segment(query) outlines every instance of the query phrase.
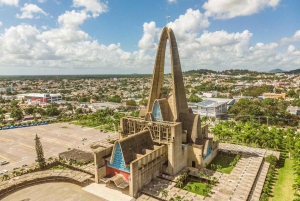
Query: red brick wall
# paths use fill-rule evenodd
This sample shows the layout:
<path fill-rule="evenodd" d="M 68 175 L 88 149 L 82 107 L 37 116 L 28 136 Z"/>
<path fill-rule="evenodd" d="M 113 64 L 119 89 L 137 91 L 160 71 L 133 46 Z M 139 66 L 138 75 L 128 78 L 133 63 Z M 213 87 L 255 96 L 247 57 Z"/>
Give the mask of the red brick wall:
<path fill-rule="evenodd" d="M 124 179 L 129 180 L 130 174 L 126 172 L 121 171 L 117 169 L 112 168 L 106 165 L 106 171 L 107 175 L 112 175 L 121 174 L 126 178 Z"/>

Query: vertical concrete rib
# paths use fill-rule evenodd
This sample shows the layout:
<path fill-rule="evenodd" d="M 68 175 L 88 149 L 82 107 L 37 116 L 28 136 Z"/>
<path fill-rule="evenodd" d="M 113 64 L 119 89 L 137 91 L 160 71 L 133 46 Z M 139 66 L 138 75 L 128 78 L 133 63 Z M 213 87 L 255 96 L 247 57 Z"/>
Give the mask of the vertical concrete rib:
<path fill-rule="evenodd" d="M 178 111 L 174 115 L 174 120 L 177 121 L 180 113 L 188 113 L 188 108 L 186 96 L 183 79 L 180 61 L 178 49 L 176 39 L 172 29 L 168 29 L 168 35 L 170 47 L 171 61 L 172 77 L 173 93 L 175 98 L 174 99 L 174 107 L 175 111 Z"/>
<path fill-rule="evenodd" d="M 162 32 L 159 43 L 158 48 L 156 55 L 156 59 L 155 61 L 153 73 L 152 82 L 150 93 L 148 101 L 147 111 L 152 113 L 152 109 L 154 101 L 159 98 L 160 92 L 161 94 L 161 89 L 163 85 L 164 69 L 165 52 L 166 48 L 167 36 L 168 38 L 167 31 L 168 29 L 165 27 L 162 31 Z"/>
<path fill-rule="evenodd" d="M 172 108 L 174 119 L 174 121 L 177 121 L 180 113 L 188 113 L 188 109 L 186 95 L 183 80 L 179 55 L 175 36 L 172 29 L 165 27 L 162 31 L 157 51 L 152 80 L 152 84 L 148 101 L 147 111 L 152 113 L 152 109 L 154 101 L 159 98 L 161 91 L 162 86 L 163 88 L 164 66 L 165 54 L 166 48 L 166 44 L 167 40 L 169 40 L 171 59 L 172 83 L 173 104 L 169 106 Z"/>

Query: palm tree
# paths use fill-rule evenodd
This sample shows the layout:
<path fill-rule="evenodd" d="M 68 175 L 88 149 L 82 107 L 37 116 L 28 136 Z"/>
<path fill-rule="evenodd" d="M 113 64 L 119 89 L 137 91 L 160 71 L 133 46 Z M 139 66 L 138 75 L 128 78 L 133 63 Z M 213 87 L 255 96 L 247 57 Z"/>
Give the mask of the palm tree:
<path fill-rule="evenodd" d="M 198 173 L 199 179 L 200 182 L 201 178 L 205 175 L 201 172 Z"/>
<path fill-rule="evenodd" d="M 188 177 L 188 173 L 187 172 L 183 173 L 182 177 L 183 175 L 183 180 L 185 181 Z"/>
<path fill-rule="evenodd" d="M 175 197 L 175 200 L 177 201 L 181 201 L 182 199 L 182 197 L 178 195 Z"/>
<path fill-rule="evenodd" d="M 162 197 L 165 197 L 165 200 L 168 195 L 168 190 L 166 189 L 164 189 L 160 192 L 162 193 Z"/>
<path fill-rule="evenodd" d="M 4 174 L 2 177 L 2 181 L 8 180 L 10 177 L 8 174 Z"/>
<path fill-rule="evenodd" d="M 17 176 L 18 174 L 18 172 L 17 171 L 13 171 L 12 174 L 13 176 Z"/>
<path fill-rule="evenodd" d="M 187 191 L 191 191 L 192 190 L 192 186 L 188 185 L 187 184 L 186 189 Z"/>
<path fill-rule="evenodd" d="M 176 179 L 176 181 L 177 183 L 181 181 L 182 181 L 183 177 L 182 179 L 182 175 L 179 175 Z"/>
<path fill-rule="evenodd" d="M 194 189 L 196 192 L 199 191 L 200 188 L 197 184 L 196 186 L 195 184 Z"/>
<path fill-rule="evenodd" d="M 180 180 L 177 184 L 179 188 L 182 188 L 183 186 L 183 182 L 181 181 Z"/>
<path fill-rule="evenodd" d="M 211 176 L 208 174 L 205 175 L 205 176 L 207 180 L 207 184 L 208 182 L 209 181 Z"/>
<path fill-rule="evenodd" d="M 215 185 L 217 182 L 217 178 L 215 177 L 213 177 L 213 180 L 212 180 Z"/>

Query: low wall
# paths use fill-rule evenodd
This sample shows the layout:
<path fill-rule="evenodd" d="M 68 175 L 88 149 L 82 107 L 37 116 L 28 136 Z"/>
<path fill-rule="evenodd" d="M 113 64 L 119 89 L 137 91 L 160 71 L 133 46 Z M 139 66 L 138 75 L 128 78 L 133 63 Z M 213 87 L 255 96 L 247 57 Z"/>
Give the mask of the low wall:
<path fill-rule="evenodd" d="M 46 176 L 48 177 L 38 178 L 34 179 L 29 181 L 28 180 L 20 183 L 17 183 L 13 185 L 7 187 L 0 190 L 0 200 L 9 195 L 23 188 L 26 188 L 35 185 L 43 183 L 56 182 L 61 182 L 72 183 L 82 187 L 86 186 L 93 182 L 92 180 L 88 179 L 82 182 L 80 182 L 72 178 L 61 176 Z"/>

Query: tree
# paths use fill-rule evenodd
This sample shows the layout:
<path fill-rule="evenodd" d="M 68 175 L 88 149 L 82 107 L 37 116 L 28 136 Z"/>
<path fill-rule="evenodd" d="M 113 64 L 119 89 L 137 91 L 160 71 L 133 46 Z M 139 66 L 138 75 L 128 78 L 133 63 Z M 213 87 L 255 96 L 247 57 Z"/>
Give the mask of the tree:
<path fill-rule="evenodd" d="M 194 102 L 195 103 L 202 102 L 202 99 L 197 96 L 198 95 L 193 94 L 188 98 L 188 102 Z"/>
<path fill-rule="evenodd" d="M 193 186 L 187 185 L 186 188 L 188 191 L 191 191 L 192 187 Z"/>
<path fill-rule="evenodd" d="M 8 180 L 10 177 L 9 175 L 5 174 L 2 176 L 2 181 Z"/>
<path fill-rule="evenodd" d="M 147 99 L 143 99 L 139 101 L 139 105 L 147 106 L 148 102 L 148 100 Z"/>
<path fill-rule="evenodd" d="M 11 113 L 11 117 L 15 119 L 16 120 L 21 120 L 23 116 L 22 110 L 19 108 L 13 108 Z"/>
<path fill-rule="evenodd" d="M 163 196 L 166 200 L 166 198 L 168 195 L 168 190 L 166 189 L 164 189 L 160 192 L 162 193 L 162 198 Z"/>
<path fill-rule="evenodd" d="M 126 106 L 137 106 L 136 102 L 133 100 L 127 100 L 126 102 Z"/>
<path fill-rule="evenodd" d="M 178 181 L 177 185 L 178 185 L 179 188 L 182 188 L 183 186 L 183 182 L 182 181 Z"/>
<path fill-rule="evenodd" d="M 35 112 L 35 108 L 33 107 L 28 107 L 24 110 L 25 114 L 31 115 Z"/>
<path fill-rule="evenodd" d="M 43 169 L 45 166 L 45 161 L 43 149 L 42 145 L 40 141 L 40 139 L 36 133 L 35 142 L 35 146 L 37 157 L 37 162 L 38 162 L 41 169 Z"/>
<path fill-rule="evenodd" d="M 182 197 L 178 195 L 175 197 L 175 200 L 177 201 L 181 201 Z"/>
<path fill-rule="evenodd" d="M 82 108 L 77 108 L 75 111 L 76 114 L 83 114 L 83 112 Z"/>
<path fill-rule="evenodd" d="M 112 97 L 107 99 L 109 100 L 106 101 L 111 102 L 116 102 L 120 103 L 121 101 L 121 97 L 119 95 L 115 95 Z"/>
<path fill-rule="evenodd" d="M 58 107 L 52 106 L 48 107 L 46 110 L 46 114 L 50 116 L 56 116 L 60 115 L 61 112 L 59 112 L 61 111 L 56 108 Z"/>

